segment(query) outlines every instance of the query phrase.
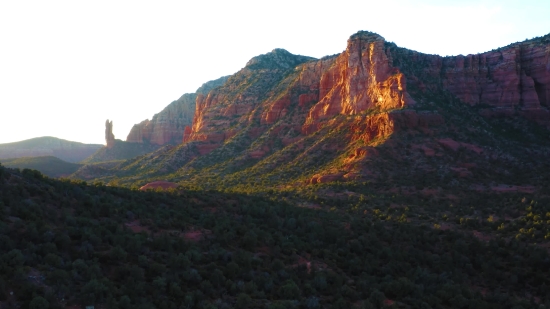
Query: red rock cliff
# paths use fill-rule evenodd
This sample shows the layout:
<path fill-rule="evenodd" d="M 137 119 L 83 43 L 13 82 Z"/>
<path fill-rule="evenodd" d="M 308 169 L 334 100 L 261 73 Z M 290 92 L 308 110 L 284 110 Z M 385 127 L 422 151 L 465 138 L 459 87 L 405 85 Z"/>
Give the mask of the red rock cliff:
<path fill-rule="evenodd" d="M 159 113 L 155 115 L 151 120 L 145 120 L 134 126 L 128 135 L 126 141 L 131 142 L 141 143 L 145 142 L 157 145 L 164 145 L 170 143 L 176 143 L 182 140 L 184 127 L 191 123 L 194 112 L 196 94 L 184 94 L 181 98 L 173 102 L 166 107 Z"/>
<path fill-rule="evenodd" d="M 547 109 L 550 104 L 550 34 L 544 37 L 514 44 L 488 52 L 474 55 L 445 57 L 424 54 L 390 45 L 388 49 L 394 60 L 394 65 L 401 67 L 413 84 L 424 90 L 433 90 L 440 85 L 467 104 L 491 107 L 484 112 L 488 115 L 495 114 L 509 115 L 516 112 L 544 124 L 549 124 L 550 116 Z"/>
<path fill-rule="evenodd" d="M 320 120 L 329 118 L 338 114 L 351 115 L 357 114 L 367 110 L 376 108 L 381 111 L 404 108 L 415 103 L 406 90 L 406 83 L 405 76 L 398 69 L 392 66 L 384 48 L 385 41 L 381 36 L 371 33 L 359 33 L 349 38 L 347 49 L 337 57 L 333 64 L 321 74 L 319 82 L 319 100 L 310 110 L 304 126 L 304 133 L 312 132 Z"/>
<path fill-rule="evenodd" d="M 383 37 L 367 32 L 362 32 L 350 37 L 346 50 L 340 55 L 315 61 L 280 50 L 251 59 L 247 66 L 228 80 L 226 86 L 204 95 L 198 95 L 193 125 L 186 132 L 184 142 L 205 142 L 209 145 L 199 144 L 201 154 L 211 151 L 228 139 L 242 131 L 252 137 L 259 135 L 275 125 L 275 132 L 280 137 L 300 133 L 307 135 L 317 131 L 327 120 L 336 115 L 356 115 L 368 110 L 389 111 L 413 105 L 415 102 L 407 92 L 405 75 L 397 68 L 392 66 L 392 61 L 386 54 Z M 276 125 L 277 121 L 289 117 L 286 125 Z M 254 156 L 266 152 L 265 148 L 254 152 Z M 248 127 L 257 123 L 260 125 L 252 130 Z"/>
<path fill-rule="evenodd" d="M 403 128 L 424 127 L 444 123 L 444 119 L 435 111 L 428 113 L 418 113 L 411 107 L 417 104 L 406 86 L 410 85 L 414 91 L 448 91 L 466 104 L 487 107 L 485 113 L 518 113 L 541 123 L 550 124 L 547 107 L 550 99 L 550 37 L 517 43 L 498 50 L 477 55 L 446 57 L 424 54 L 397 47 L 376 34 L 362 31 L 350 37 L 345 51 L 338 55 L 316 60 L 279 50 L 253 58 L 243 69 L 230 77 L 225 85 L 207 93 L 197 95 L 195 114 L 192 125 L 186 128 L 182 141 L 195 144 L 199 155 L 207 154 L 227 143 L 235 136 L 239 137 L 239 146 L 247 149 L 250 158 L 259 159 L 271 152 L 276 141 L 289 145 L 326 127 L 339 128 L 346 120 L 338 115 L 353 117 L 352 123 L 346 124 L 350 132 L 348 143 L 360 139 L 367 143 L 379 137 L 386 137 Z"/>
<path fill-rule="evenodd" d="M 145 120 L 138 124 L 134 125 L 127 137 L 126 142 L 143 143 L 148 143 L 156 145 L 177 144 L 182 140 L 185 127 L 191 124 L 194 115 L 195 107 L 195 102 L 197 93 L 203 93 L 221 85 L 227 80 L 227 77 L 223 77 L 216 80 L 208 82 L 199 88 L 196 93 L 186 94 L 182 95 L 179 99 L 173 102 L 166 107 L 159 113 L 153 116 L 151 120 Z"/>

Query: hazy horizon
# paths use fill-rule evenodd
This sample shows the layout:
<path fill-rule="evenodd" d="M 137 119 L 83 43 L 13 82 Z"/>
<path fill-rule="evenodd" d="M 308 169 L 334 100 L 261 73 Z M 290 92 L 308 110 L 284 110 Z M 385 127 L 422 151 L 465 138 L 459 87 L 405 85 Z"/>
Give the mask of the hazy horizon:
<path fill-rule="evenodd" d="M 0 2 L 0 37 L 4 47 L 0 51 L 0 100 L 4 117 L 0 123 L 0 144 L 47 136 L 85 143 L 103 144 L 105 119 L 113 120 L 113 131 L 117 139 L 125 140 L 132 126 L 151 117 L 185 93 L 193 92 L 205 82 L 237 72 L 250 58 L 282 47 L 290 52 L 318 58 L 342 52 L 350 35 L 362 30 L 374 31 L 399 46 L 431 54 L 450 55 L 479 53 L 550 33 L 550 4 L 545 1 L 532 1 L 527 5 L 512 1 L 426 1 L 412 2 L 402 0 L 380 3 L 351 1 L 306 3 L 286 1 L 253 6 L 244 1 L 196 3 L 169 1 L 152 4 L 98 1 L 91 3 L 64 1 Z"/>

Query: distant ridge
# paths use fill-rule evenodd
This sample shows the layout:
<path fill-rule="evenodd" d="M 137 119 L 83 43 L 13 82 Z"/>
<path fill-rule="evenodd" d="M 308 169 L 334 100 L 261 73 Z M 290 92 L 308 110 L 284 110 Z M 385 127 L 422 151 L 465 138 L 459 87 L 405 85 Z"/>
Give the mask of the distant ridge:
<path fill-rule="evenodd" d="M 70 141 L 49 136 L 44 136 L 11 143 L 0 144 L 0 159 L 5 158 L 37 157 L 40 156 L 54 156 L 62 160 L 69 162 L 76 163 L 90 156 L 103 146 L 99 144 L 85 144 L 83 143 Z"/>
<path fill-rule="evenodd" d="M 27 157 L 7 159 L 0 159 L 0 163 L 4 166 L 11 168 L 28 169 L 32 169 L 40 171 L 41 173 L 50 177 L 59 177 L 68 176 L 77 171 L 82 165 L 74 163 L 67 162 L 53 156 L 41 156 L 39 157 Z"/>

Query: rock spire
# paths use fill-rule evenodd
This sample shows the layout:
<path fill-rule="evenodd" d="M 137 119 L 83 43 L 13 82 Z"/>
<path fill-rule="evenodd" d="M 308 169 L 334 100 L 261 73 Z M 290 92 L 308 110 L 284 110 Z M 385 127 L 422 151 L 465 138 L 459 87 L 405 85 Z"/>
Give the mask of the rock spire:
<path fill-rule="evenodd" d="M 112 133 L 113 124 L 111 120 L 110 122 L 107 118 L 105 125 L 105 135 L 106 145 L 108 148 L 112 148 L 113 147 L 115 142 L 115 138 L 113 132 Z"/>

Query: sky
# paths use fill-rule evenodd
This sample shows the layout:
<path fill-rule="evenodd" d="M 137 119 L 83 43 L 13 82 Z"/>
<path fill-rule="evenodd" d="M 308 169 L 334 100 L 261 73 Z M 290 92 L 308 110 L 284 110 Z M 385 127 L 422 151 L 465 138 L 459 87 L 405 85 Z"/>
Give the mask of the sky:
<path fill-rule="evenodd" d="M 51 136 L 79 142 L 104 144 L 105 119 L 112 119 L 115 138 L 125 140 L 133 124 L 149 119 L 183 94 L 193 92 L 205 82 L 239 71 L 250 58 L 282 47 L 290 52 L 318 58 L 342 52 L 349 37 L 360 30 L 373 31 L 402 47 L 430 54 L 450 55 L 479 53 L 550 33 L 550 0 L 512 1 L 505 0 L 415 1 L 400 0 L 372 1 L 322 1 L 279 0 L 275 1 L 210 0 L 152 1 L 116 1 L 0 0 L 0 143 L 7 143 L 43 136 Z"/>

